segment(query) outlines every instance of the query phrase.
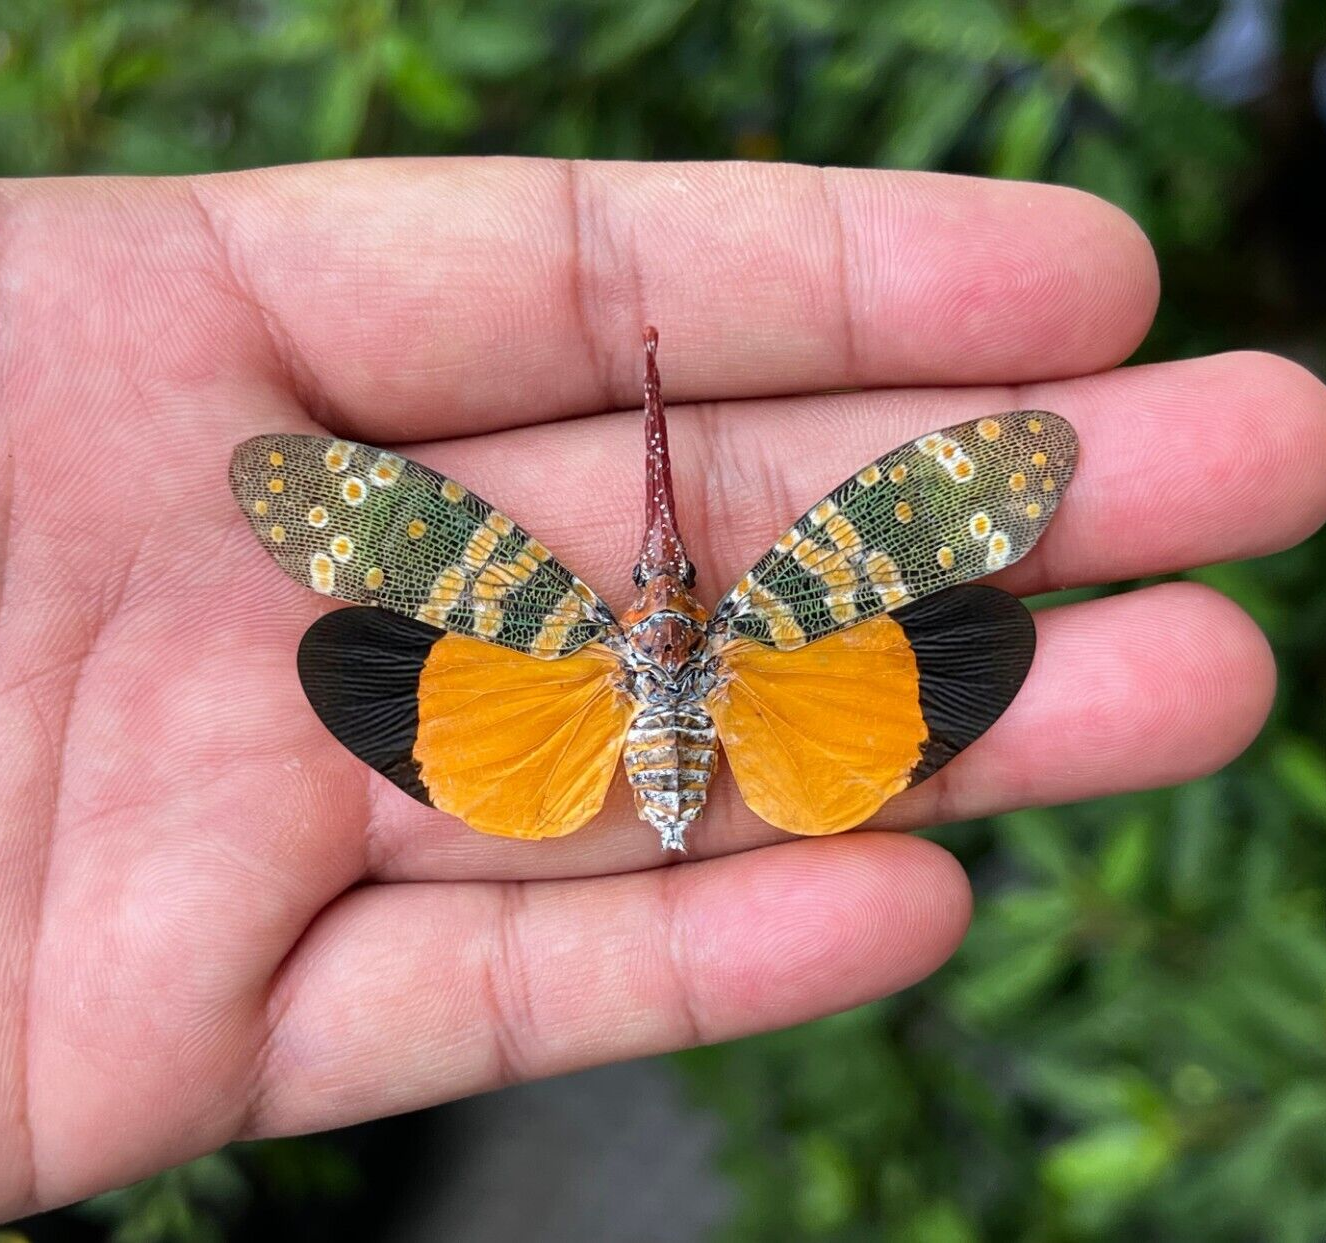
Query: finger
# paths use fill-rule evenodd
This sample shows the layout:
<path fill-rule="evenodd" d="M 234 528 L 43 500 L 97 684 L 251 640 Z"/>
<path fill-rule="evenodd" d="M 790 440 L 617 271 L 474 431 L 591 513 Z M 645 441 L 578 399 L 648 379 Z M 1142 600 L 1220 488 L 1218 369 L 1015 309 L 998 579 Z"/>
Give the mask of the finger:
<path fill-rule="evenodd" d="M 257 1078 L 248 1131 L 256 1136 L 323 1129 L 528 1079 L 784 1026 L 857 1005 L 906 986 L 937 968 L 954 950 L 968 922 L 970 890 L 956 861 L 930 842 L 898 836 L 865 834 L 662 871 L 589 881 L 470 885 L 377 886 L 351 893 L 321 916 L 288 962 L 272 995 L 273 1027 Z"/>
<path fill-rule="evenodd" d="M 1008 711 L 986 735 L 934 777 L 887 804 L 871 824 L 900 829 L 1183 782 L 1217 769 L 1245 749 L 1265 720 L 1274 690 L 1274 663 L 1265 639 L 1248 616 L 1221 595 L 1195 584 L 1170 584 L 1096 601 L 1037 612 L 1037 654 L 1026 682 Z M 588 874 L 658 866 L 666 861 L 651 830 L 635 818 L 627 791 L 619 785 L 599 819 L 569 838 L 535 843 L 491 839 L 420 807 L 384 782 L 375 781 L 369 864 L 379 878 L 416 879 L 443 876 L 511 877 Z M 720 766 L 705 814 L 688 839 L 694 854 L 709 857 L 788 839 L 745 808 L 724 764 Z"/>
<path fill-rule="evenodd" d="M 193 325 L 204 305 L 215 321 L 189 345 L 212 374 L 222 371 L 217 352 L 230 347 L 294 387 L 339 430 L 368 439 L 438 437 L 635 404 L 640 392 L 640 327 L 648 321 L 661 328 L 667 391 L 675 401 L 904 383 L 1016 382 L 1097 370 L 1126 358 L 1149 327 L 1158 290 L 1154 256 L 1136 224 L 1104 201 L 1065 188 L 920 174 L 756 164 L 649 164 L 453 159 L 324 164 L 173 182 L 119 183 L 116 195 L 70 187 L 59 211 L 41 217 L 42 250 L 112 229 L 121 244 L 77 273 L 79 282 L 122 288 L 124 268 L 160 277 L 137 282 L 158 315 Z"/>
<path fill-rule="evenodd" d="M 1072 420 L 1083 444 L 1078 470 L 1055 519 L 1035 551 L 996 582 L 1022 593 L 1166 573 L 1200 564 L 1266 554 L 1297 542 L 1326 521 L 1326 387 L 1302 367 L 1271 355 L 1243 353 L 1135 368 L 1024 389 L 916 390 L 888 394 L 860 393 L 672 410 L 669 420 L 680 523 L 706 599 L 716 599 L 808 508 L 863 464 L 919 434 L 978 415 L 1031 406 L 1055 410 Z M 621 414 L 407 451 L 466 483 L 531 530 L 616 607 L 624 607 L 633 593 L 626 570 L 638 552 L 643 433 L 638 415 Z"/>

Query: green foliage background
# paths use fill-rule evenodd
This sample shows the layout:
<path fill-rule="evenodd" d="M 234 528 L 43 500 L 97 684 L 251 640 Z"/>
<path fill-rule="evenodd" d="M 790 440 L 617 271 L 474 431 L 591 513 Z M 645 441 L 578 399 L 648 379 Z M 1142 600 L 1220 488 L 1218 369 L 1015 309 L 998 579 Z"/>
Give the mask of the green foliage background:
<path fill-rule="evenodd" d="M 1326 275 L 1318 233 L 1326 140 L 1312 111 L 1311 74 L 1326 45 L 1326 5 L 1310 0 L 1268 6 L 1270 46 L 1248 103 L 1219 103 L 1190 85 L 1221 5 L 1215 0 L 285 0 L 6 0 L 0 11 L 0 173 L 199 171 L 357 154 L 495 152 L 605 157 L 735 157 L 956 170 L 1066 182 L 1100 193 L 1136 215 L 1156 243 L 1168 288 L 1146 358 L 1254 344 L 1284 350 L 1321 369 Z M 1179 789 L 1003 818 L 937 832 L 971 869 L 979 892 L 975 926 L 953 965 L 904 996 L 789 1032 L 685 1056 L 697 1097 L 719 1108 L 729 1128 L 725 1163 L 743 1192 L 729 1240 L 881 1239 L 905 1243 L 1113 1240 L 1309 1243 L 1326 1238 L 1326 715 L 1326 548 L 1320 538 L 1279 557 L 1194 574 L 1238 599 L 1269 632 L 1281 662 L 1283 687 L 1272 724 L 1248 755 L 1221 775 Z M 323 1150 L 279 1145 L 211 1158 L 95 1204 L 119 1240 L 222 1238 L 225 1208 L 264 1164 L 315 1194 L 344 1186 L 348 1177 Z"/>

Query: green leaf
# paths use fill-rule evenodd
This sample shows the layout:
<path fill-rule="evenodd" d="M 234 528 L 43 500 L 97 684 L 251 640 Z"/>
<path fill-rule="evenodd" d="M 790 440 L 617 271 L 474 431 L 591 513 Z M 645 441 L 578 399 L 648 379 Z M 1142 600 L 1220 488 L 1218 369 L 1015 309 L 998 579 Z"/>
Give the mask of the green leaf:
<path fill-rule="evenodd" d="M 993 127 L 996 139 L 990 170 L 995 176 L 1017 179 L 1033 179 L 1043 175 L 1051 148 L 1057 136 L 1058 118 L 1061 105 L 1059 96 L 1041 81 L 1035 80 L 1024 89 L 1010 97 L 998 109 Z"/>
<path fill-rule="evenodd" d="M 369 96 L 376 76 L 376 60 L 367 56 L 354 56 L 335 59 L 322 74 L 315 102 L 310 115 L 309 130 L 310 151 L 314 159 L 329 159 L 348 156 L 354 153 L 363 127 Z"/>
<path fill-rule="evenodd" d="M 1135 815 L 1126 818 L 1112 833 L 1101 854 L 1098 881 L 1103 892 L 1113 899 L 1122 901 L 1139 897 L 1148 875 L 1154 837 L 1153 826 L 1145 816 Z"/>
<path fill-rule="evenodd" d="M 974 62 L 987 62 L 1016 45 L 1015 29 L 1006 8 L 992 0 L 902 0 L 885 13 L 890 29 L 918 50 L 956 56 Z"/>
<path fill-rule="evenodd" d="M 937 1200 L 918 1210 L 895 1235 L 896 1243 L 978 1243 L 980 1236 L 970 1218 L 952 1200 Z"/>
<path fill-rule="evenodd" d="M 1062 937 L 1052 937 L 1011 948 L 999 958 L 969 971 L 951 985 L 955 1006 L 972 1023 L 982 1027 L 1012 1021 L 1061 977 L 1069 962 L 1069 949 Z"/>
<path fill-rule="evenodd" d="M 848 1154 L 824 1133 L 811 1133 L 797 1145 L 798 1174 L 796 1183 L 797 1210 L 798 1218 L 803 1228 L 813 1233 L 823 1233 L 840 1227 L 850 1220 L 856 1208 L 858 1194 L 856 1177 Z"/>
<path fill-rule="evenodd" d="M 975 116 L 978 107 L 988 88 L 983 70 L 941 60 L 921 59 L 905 68 L 889 111 L 886 136 L 878 148 L 874 162 L 883 166 L 916 169 L 932 167 L 946 154 Z"/>
<path fill-rule="evenodd" d="M 1276 773 L 1288 791 L 1321 823 L 1326 824 L 1326 760 L 1320 746 L 1299 737 L 1286 737 L 1279 742 L 1272 753 L 1272 760 Z"/>
<path fill-rule="evenodd" d="M 393 38 L 383 44 L 383 60 L 390 92 L 404 112 L 420 126 L 446 134 L 465 132 L 477 121 L 478 107 L 472 95 L 456 78 L 432 61 L 424 48 L 412 40 Z"/>
<path fill-rule="evenodd" d="M 547 20 L 533 9 L 516 13 L 487 12 L 472 7 L 462 11 L 436 10 L 429 15 L 432 25 L 427 41 L 435 63 L 460 76 L 496 80 L 509 79 L 528 72 L 551 53 L 552 43 Z"/>
<path fill-rule="evenodd" d="M 1162 1129 L 1131 1122 L 1104 1123 L 1052 1146 L 1042 1160 L 1042 1176 L 1050 1187 L 1069 1200 L 1083 1199 L 1112 1202 L 1130 1199 L 1148 1188 L 1164 1173 L 1177 1154 L 1174 1138 Z"/>
<path fill-rule="evenodd" d="M 1040 809 L 1029 809 L 1008 813 L 998 819 L 998 831 L 1013 857 L 1031 870 L 1034 874 L 1063 882 L 1071 880 L 1076 872 L 1076 863 L 1061 824 L 1054 814 Z"/>
<path fill-rule="evenodd" d="M 631 4 L 617 6 L 607 11 L 584 44 L 581 55 L 583 69 L 590 74 L 598 74 L 621 68 L 627 62 L 637 59 L 668 37 L 697 0 L 634 0 Z"/>

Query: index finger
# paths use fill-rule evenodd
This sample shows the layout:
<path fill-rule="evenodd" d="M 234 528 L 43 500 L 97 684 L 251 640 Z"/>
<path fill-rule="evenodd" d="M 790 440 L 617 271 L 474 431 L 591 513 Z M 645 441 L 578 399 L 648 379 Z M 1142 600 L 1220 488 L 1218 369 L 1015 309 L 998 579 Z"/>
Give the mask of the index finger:
<path fill-rule="evenodd" d="M 753 164 L 633 164 L 473 158 L 342 163 L 256 171 L 174 183 L 167 198 L 187 196 L 225 280 L 241 293 L 230 312 L 251 322 L 256 344 L 275 353 L 319 414 L 341 430 L 370 440 L 435 438 L 638 404 L 640 327 L 655 322 L 664 334 L 668 396 L 679 401 L 901 384 L 1023 382 L 1098 371 L 1130 355 L 1149 325 L 1158 292 L 1150 245 L 1129 217 L 1096 197 L 1058 187 L 925 174 Z M 143 246 L 161 245 L 146 212 Z"/>

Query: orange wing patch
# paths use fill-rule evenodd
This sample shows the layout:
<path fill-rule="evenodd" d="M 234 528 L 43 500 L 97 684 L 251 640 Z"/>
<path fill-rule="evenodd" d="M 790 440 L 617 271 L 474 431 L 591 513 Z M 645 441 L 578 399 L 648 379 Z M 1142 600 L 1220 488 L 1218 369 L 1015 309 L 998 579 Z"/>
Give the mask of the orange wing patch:
<path fill-rule="evenodd" d="M 908 785 L 929 733 L 921 711 L 918 664 L 901 625 L 885 614 L 792 651 L 782 651 L 741 639 L 722 649 L 728 677 L 706 700 L 743 799 L 757 815 L 778 828 L 804 835 L 831 834 L 855 827 Z"/>
<path fill-rule="evenodd" d="M 557 837 L 576 831 L 599 811 L 613 777 L 634 709 L 629 697 L 614 684 L 620 661 L 605 647 L 594 642 L 557 661 L 547 661 L 463 636 L 450 635 L 434 644 L 419 679 L 419 727 L 413 753 L 432 804 L 486 833 L 519 838 Z"/>

